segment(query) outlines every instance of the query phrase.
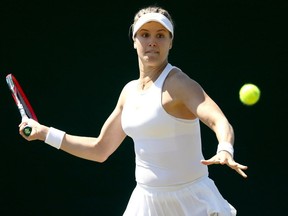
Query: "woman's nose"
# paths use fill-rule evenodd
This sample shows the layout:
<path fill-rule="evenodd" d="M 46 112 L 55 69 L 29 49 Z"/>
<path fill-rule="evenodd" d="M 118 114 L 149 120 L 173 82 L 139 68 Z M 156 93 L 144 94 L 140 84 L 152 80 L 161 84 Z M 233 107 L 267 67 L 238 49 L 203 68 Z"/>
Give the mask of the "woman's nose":
<path fill-rule="evenodd" d="M 153 40 L 151 40 L 149 44 L 149 46 L 154 47 L 157 45 L 155 41 Z"/>

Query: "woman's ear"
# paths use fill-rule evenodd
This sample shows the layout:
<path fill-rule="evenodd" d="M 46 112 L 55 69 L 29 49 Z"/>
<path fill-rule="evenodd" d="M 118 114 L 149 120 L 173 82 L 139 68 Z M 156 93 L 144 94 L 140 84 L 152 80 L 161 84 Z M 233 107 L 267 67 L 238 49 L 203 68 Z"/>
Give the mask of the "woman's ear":
<path fill-rule="evenodd" d="M 136 47 L 136 43 L 134 39 L 133 38 L 133 43 L 134 49 L 138 48 Z"/>
<path fill-rule="evenodd" d="M 169 48 L 170 49 L 171 49 L 173 44 L 171 40 L 171 42 Z"/>

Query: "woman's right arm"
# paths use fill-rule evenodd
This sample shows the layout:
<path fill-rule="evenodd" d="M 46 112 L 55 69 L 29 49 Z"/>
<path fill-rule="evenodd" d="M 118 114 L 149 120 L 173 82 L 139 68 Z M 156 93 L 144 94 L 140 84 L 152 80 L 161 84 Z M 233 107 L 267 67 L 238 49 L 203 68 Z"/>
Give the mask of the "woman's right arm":
<path fill-rule="evenodd" d="M 65 134 L 61 143 L 60 149 L 66 152 L 75 156 L 89 160 L 100 162 L 104 162 L 120 145 L 123 141 L 126 135 L 122 128 L 121 121 L 121 116 L 124 102 L 125 98 L 125 87 L 121 93 L 119 99 L 115 108 L 103 125 L 98 137 L 92 137 L 78 136 L 65 133 Z M 45 141 L 50 128 L 31 119 L 26 120 L 28 121 L 23 121 L 19 126 L 19 131 L 22 136 L 29 141 L 34 140 L 40 140 Z M 23 129 L 28 123 L 32 128 L 32 132 L 28 138 L 22 133 Z"/>

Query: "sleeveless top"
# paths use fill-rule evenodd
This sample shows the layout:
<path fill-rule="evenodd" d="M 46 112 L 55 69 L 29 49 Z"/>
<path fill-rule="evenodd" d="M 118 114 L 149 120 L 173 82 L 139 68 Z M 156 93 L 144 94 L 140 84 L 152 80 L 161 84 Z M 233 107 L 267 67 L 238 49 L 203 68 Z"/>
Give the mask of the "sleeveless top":
<path fill-rule="evenodd" d="M 137 183 L 152 186 L 168 186 L 189 183 L 203 176 L 208 176 L 208 169 L 206 165 L 201 164 L 200 160 L 204 158 L 202 153 L 201 144 L 200 122 L 198 118 L 191 120 L 177 118 L 170 115 L 164 110 L 161 100 L 162 96 L 162 87 L 165 80 L 170 71 L 174 68 L 171 64 L 168 64 L 155 82 L 146 90 L 141 92 L 137 90 L 138 80 L 130 81 L 126 86 L 129 92 L 124 105 L 121 118 L 122 126 L 125 133 L 133 139 L 134 144 L 136 168 L 135 173 Z"/>

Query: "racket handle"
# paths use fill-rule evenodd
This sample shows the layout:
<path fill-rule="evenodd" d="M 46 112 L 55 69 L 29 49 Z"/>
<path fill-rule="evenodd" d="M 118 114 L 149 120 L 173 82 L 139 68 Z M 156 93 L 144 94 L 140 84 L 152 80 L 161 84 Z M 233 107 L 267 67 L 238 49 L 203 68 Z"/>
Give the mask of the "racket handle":
<path fill-rule="evenodd" d="M 27 125 L 27 126 L 24 127 L 23 131 L 24 135 L 28 137 L 31 133 L 32 131 L 32 127 L 31 127 Z"/>

